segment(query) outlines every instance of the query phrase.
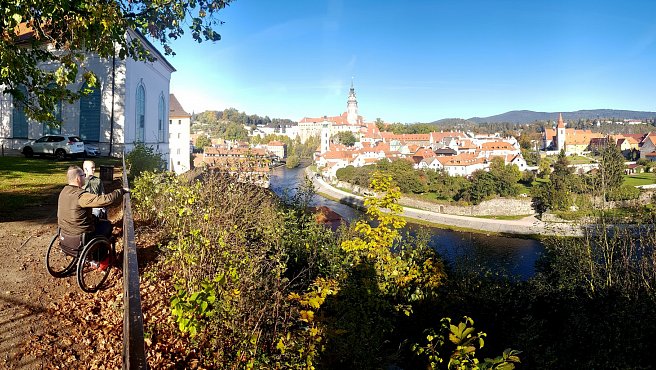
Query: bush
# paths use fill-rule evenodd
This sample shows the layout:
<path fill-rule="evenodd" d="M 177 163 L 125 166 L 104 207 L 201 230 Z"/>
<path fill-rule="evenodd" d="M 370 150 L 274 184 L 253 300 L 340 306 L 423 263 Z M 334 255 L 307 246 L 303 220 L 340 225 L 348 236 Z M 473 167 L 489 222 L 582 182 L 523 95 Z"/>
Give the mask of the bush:
<path fill-rule="evenodd" d="M 166 163 L 161 153 L 155 151 L 155 149 L 140 142 L 137 142 L 132 150 L 126 155 L 125 159 L 130 179 L 133 179 L 137 177 L 143 172 L 148 171 L 155 172 L 164 170 L 166 167 Z"/>
<path fill-rule="evenodd" d="M 338 290 L 334 281 L 325 275 L 337 274 L 342 258 L 337 257 L 337 241 L 330 230 L 316 223 L 313 216 L 300 207 L 282 207 L 268 191 L 250 184 L 242 183 L 225 173 L 203 172 L 198 179 L 188 182 L 167 173 L 157 174 L 147 172 L 135 180 L 133 191 L 135 213 L 152 222 L 160 229 L 168 230 L 170 240 L 166 246 L 166 260 L 174 274 L 175 291 L 171 299 L 171 315 L 186 342 L 187 351 L 198 353 L 204 368 L 244 367 L 251 368 L 309 368 L 319 355 L 324 328 L 314 318 L 326 298 Z"/>
<path fill-rule="evenodd" d="M 606 194 L 606 201 L 621 201 L 638 199 L 640 195 L 640 189 L 633 186 L 627 185 L 623 185 L 618 188 L 613 189 Z"/>

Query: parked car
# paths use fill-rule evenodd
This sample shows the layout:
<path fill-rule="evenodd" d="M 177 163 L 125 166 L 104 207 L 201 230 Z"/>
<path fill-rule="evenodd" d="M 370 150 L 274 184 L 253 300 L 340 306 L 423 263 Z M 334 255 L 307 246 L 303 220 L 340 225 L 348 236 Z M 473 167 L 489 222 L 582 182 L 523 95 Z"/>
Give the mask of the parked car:
<path fill-rule="evenodd" d="M 22 153 L 27 157 L 31 157 L 35 154 L 40 155 L 53 155 L 58 159 L 65 159 L 67 156 L 74 157 L 82 155 L 85 151 L 85 146 L 83 141 L 77 136 L 56 135 L 47 135 L 38 139 L 27 142 L 22 149 Z"/>
<path fill-rule="evenodd" d="M 88 157 L 97 157 L 100 155 L 100 151 L 98 147 L 93 145 L 86 144 L 84 145 L 85 151 L 85 156 Z"/>

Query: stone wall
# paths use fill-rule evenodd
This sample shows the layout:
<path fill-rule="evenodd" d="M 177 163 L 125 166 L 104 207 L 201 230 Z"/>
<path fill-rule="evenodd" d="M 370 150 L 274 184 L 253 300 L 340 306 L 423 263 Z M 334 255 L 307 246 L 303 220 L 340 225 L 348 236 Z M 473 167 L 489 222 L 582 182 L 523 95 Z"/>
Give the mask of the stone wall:
<path fill-rule="evenodd" d="M 502 216 L 531 215 L 535 213 L 532 207 L 530 198 L 498 198 L 482 202 L 477 205 L 465 206 L 461 206 L 446 204 L 438 204 L 406 197 L 401 197 L 400 204 L 402 205 L 424 210 L 440 213 L 465 216 Z M 362 196 L 373 195 L 369 189 L 341 181 L 337 181 L 331 185 L 346 190 Z"/>
<path fill-rule="evenodd" d="M 400 202 L 402 205 L 434 212 L 454 215 L 469 216 L 504 216 L 527 215 L 531 215 L 535 213 L 532 207 L 530 198 L 497 198 L 482 202 L 478 205 L 460 206 L 445 204 L 438 204 L 416 200 L 411 198 L 403 197 Z"/>

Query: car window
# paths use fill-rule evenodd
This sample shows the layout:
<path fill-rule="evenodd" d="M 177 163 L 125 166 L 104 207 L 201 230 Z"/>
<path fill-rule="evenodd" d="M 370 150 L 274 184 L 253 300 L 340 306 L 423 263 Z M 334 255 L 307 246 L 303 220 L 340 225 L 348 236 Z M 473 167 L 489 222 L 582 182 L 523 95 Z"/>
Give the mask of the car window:
<path fill-rule="evenodd" d="M 64 140 L 64 137 L 58 136 L 51 136 L 48 141 L 51 142 L 59 142 Z"/>
<path fill-rule="evenodd" d="M 82 141 L 79 137 L 75 136 L 71 136 L 68 138 L 70 142 L 80 142 Z"/>
<path fill-rule="evenodd" d="M 50 137 L 42 137 L 35 141 L 37 143 L 47 142 L 49 138 Z"/>

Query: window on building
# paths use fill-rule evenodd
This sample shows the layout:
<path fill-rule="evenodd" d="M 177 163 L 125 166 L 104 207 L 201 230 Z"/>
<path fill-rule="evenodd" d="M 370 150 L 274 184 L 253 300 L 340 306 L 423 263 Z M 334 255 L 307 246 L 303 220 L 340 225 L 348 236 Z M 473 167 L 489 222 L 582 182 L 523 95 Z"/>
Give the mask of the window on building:
<path fill-rule="evenodd" d="M 141 84 L 137 87 L 136 96 L 136 142 L 144 142 L 145 136 L 145 87 Z"/>
<path fill-rule="evenodd" d="M 178 124 L 181 125 L 181 120 L 178 120 Z"/>
<path fill-rule="evenodd" d="M 79 135 L 82 140 L 86 142 L 98 142 L 100 135 L 101 98 L 100 90 L 98 87 L 94 87 L 91 93 L 80 98 Z M 87 85 L 85 88 L 89 88 Z"/>
<path fill-rule="evenodd" d="M 178 133 L 177 136 L 178 139 L 181 139 L 181 133 Z"/>
<path fill-rule="evenodd" d="M 165 137 L 165 126 L 164 121 L 166 113 L 165 110 L 165 104 L 164 100 L 163 95 L 160 95 L 159 103 L 158 108 L 158 140 L 159 142 L 163 142 Z"/>
<path fill-rule="evenodd" d="M 28 124 L 26 116 L 24 109 L 24 104 L 18 100 L 14 99 L 12 114 L 12 129 L 14 138 L 28 138 Z M 21 86 L 17 89 L 25 96 L 27 96 L 27 89 L 23 86 Z"/>
<path fill-rule="evenodd" d="M 169 120 L 169 124 L 171 125 L 172 124 L 172 120 Z"/>
<path fill-rule="evenodd" d="M 53 126 L 46 124 L 43 125 L 43 135 L 57 135 L 61 134 L 61 130 L 62 112 L 62 102 L 60 99 L 55 105 L 54 109 L 53 114 L 57 120 L 61 124 L 58 126 Z M 55 84 L 50 84 L 53 85 Z"/>

